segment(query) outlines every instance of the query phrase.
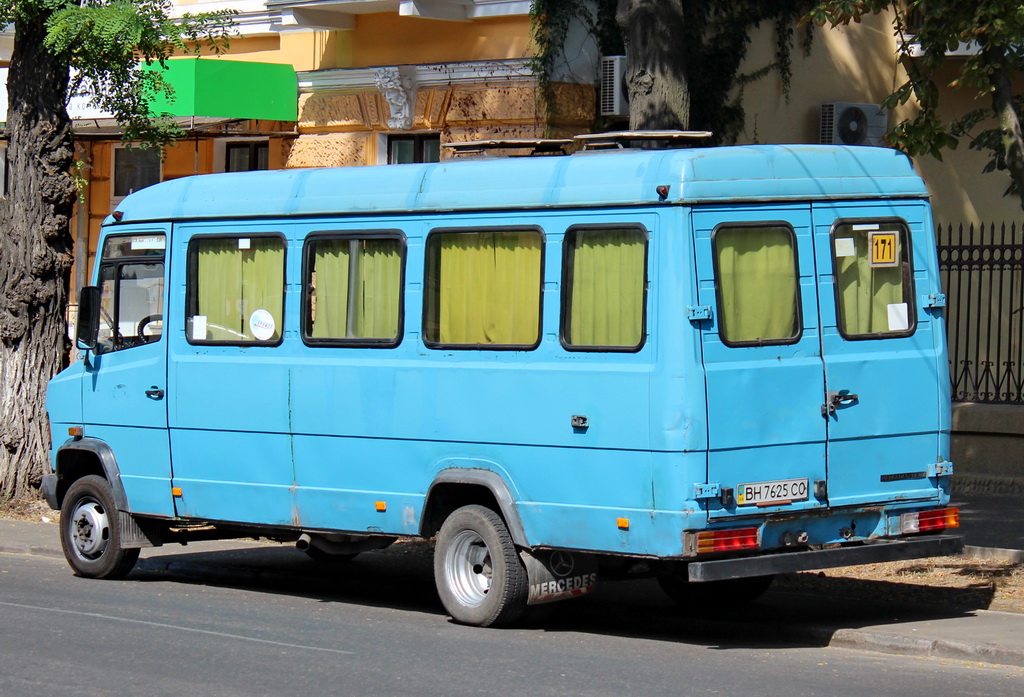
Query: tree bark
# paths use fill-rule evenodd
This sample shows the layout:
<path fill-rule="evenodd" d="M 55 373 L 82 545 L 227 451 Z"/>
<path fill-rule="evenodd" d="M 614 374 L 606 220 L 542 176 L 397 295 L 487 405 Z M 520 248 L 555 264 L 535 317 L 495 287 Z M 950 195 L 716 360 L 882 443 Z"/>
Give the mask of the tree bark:
<path fill-rule="evenodd" d="M 998 47 L 984 49 L 985 59 L 992 67 L 991 77 L 993 110 L 999 122 L 1005 165 L 1014 185 L 1014 189 L 1024 210 L 1024 138 L 1019 117 L 1015 109 L 1012 80 L 1005 53 Z"/>
<path fill-rule="evenodd" d="M 45 13 L 17 19 L 15 43 L 8 74 L 9 195 L 0 201 L 0 496 L 31 497 L 48 466 L 50 438 L 45 402 L 47 381 L 66 364 L 70 347 L 66 330 L 67 295 L 73 256 L 73 242 L 69 224 L 75 197 L 71 124 L 64 105 L 69 76 L 67 61 L 49 54 L 43 44 L 46 17 Z"/>
<path fill-rule="evenodd" d="M 690 102 L 683 45 L 684 12 L 682 0 L 619 0 L 616 19 L 622 29 L 627 59 L 627 73 L 626 82 L 629 95 L 631 129 L 686 129 L 689 123 Z"/>

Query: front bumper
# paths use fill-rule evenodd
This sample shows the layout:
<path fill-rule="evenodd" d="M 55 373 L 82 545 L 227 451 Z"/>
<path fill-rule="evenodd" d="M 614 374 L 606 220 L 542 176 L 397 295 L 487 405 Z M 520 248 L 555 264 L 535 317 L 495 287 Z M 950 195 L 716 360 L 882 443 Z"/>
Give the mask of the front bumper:
<path fill-rule="evenodd" d="M 689 562 L 688 567 L 690 582 L 705 582 L 831 568 L 854 565 L 960 554 L 965 546 L 963 536 L 937 535 L 904 539 L 871 541 L 846 547 L 783 553 L 749 557 Z"/>
<path fill-rule="evenodd" d="M 44 498 L 51 509 L 58 510 L 60 507 L 57 498 L 57 474 L 50 473 L 43 476 L 41 484 L 41 493 Z"/>

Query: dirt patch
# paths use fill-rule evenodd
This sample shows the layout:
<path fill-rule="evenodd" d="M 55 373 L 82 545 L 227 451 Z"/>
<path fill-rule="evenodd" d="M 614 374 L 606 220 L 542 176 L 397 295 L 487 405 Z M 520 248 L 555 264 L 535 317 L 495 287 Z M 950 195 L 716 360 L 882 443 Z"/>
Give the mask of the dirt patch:
<path fill-rule="evenodd" d="M 0 518 L 41 522 L 57 522 L 59 518 L 59 511 L 52 510 L 44 500 L 31 500 L 27 501 L 6 499 L 0 499 Z"/>
<path fill-rule="evenodd" d="M 907 603 L 918 605 L 939 605 L 946 608 L 968 611 L 982 609 L 1024 613 L 1024 564 L 988 559 L 984 560 L 956 556 L 845 567 L 823 571 L 784 575 L 776 580 L 775 588 L 844 598 Z"/>

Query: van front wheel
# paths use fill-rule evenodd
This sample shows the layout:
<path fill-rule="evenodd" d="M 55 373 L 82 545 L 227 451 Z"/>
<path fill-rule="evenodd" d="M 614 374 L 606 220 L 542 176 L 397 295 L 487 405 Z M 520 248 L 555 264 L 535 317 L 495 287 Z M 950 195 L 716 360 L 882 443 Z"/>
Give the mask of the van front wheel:
<path fill-rule="evenodd" d="M 122 578 L 130 572 L 139 557 L 140 549 L 125 549 L 121 547 L 118 513 L 109 483 L 101 476 L 90 475 L 77 480 L 68 490 L 61 507 L 61 520 L 60 527 L 62 547 L 66 558 L 76 575 L 89 578 Z"/>
<path fill-rule="evenodd" d="M 446 519 L 438 535 L 434 558 L 434 572 L 437 589 L 444 607 L 456 622 L 482 627 L 509 624 L 520 618 L 526 609 L 529 577 L 504 522 L 494 510 L 478 505 L 469 505 L 456 510 Z"/>

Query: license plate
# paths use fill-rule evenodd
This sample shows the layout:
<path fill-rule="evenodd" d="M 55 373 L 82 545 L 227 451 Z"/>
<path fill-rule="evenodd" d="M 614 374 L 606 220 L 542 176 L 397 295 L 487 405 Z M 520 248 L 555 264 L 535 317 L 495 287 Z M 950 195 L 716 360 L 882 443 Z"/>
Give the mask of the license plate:
<path fill-rule="evenodd" d="M 737 486 L 737 503 L 742 506 L 755 505 L 759 506 L 784 504 L 808 499 L 809 485 L 808 479 L 791 479 L 742 484 Z"/>

